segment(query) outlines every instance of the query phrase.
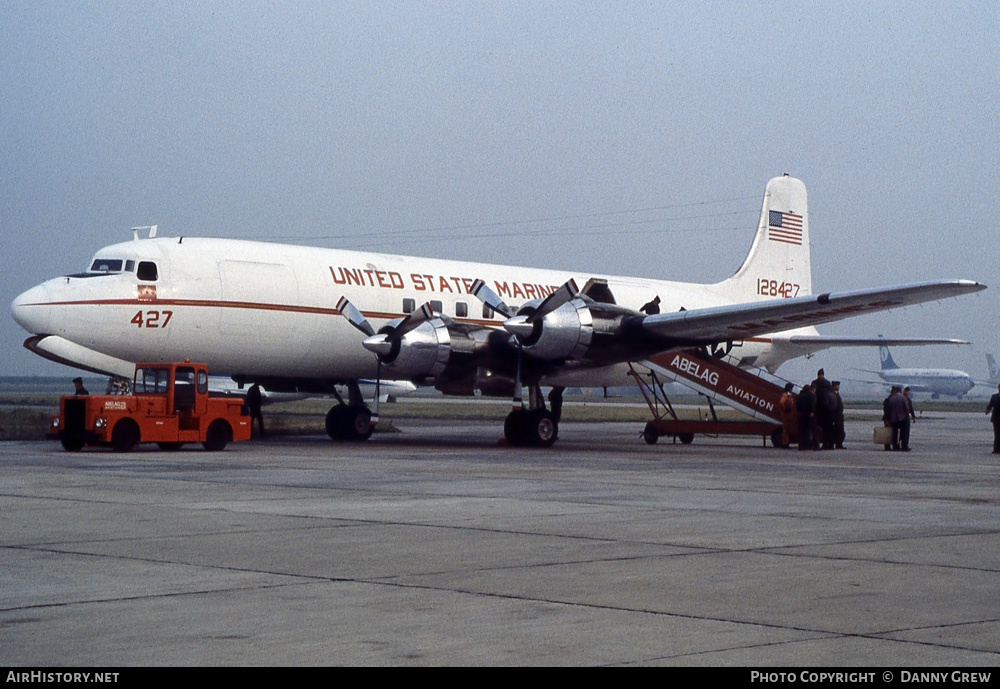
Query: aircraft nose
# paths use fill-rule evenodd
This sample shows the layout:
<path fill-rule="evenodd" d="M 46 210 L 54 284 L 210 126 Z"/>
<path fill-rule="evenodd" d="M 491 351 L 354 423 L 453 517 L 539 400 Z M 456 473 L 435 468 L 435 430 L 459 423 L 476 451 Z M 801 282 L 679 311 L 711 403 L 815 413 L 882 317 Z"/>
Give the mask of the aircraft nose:
<path fill-rule="evenodd" d="M 43 334 L 51 332 L 48 321 L 46 305 L 50 301 L 49 292 L 45 285 L 38 285 L 18 295 L 11 304 L 10 309 L 13 318 L 21 327 L 33 334 Z"/>

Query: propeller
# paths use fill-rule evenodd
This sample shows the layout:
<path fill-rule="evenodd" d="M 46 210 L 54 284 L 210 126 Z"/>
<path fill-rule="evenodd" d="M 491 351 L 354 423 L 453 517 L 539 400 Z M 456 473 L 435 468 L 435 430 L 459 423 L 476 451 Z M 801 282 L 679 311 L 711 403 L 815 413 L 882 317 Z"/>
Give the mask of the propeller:
<path fill-rule="evenodd" d="M 516 315 L 505 321 L 503 325 L 506 330 L 525 343 L 535 336 L 538 325 L 544 317 L 578 296 L 579 290 L 575 280 L 571 279 L 545 298 L 534 311 L 525 315 Z"/>
<path fill-rule="evenodd" d="M 338 311 L 356 328 L 367 336 L 365 343 L 375 335 L 374 329 L 360 311 L 345 297 L 341 297 L 337 304 Z M 378 424 L 379 418 L 378 407 L 379 403 L 381 371 L 382 361 L 376 352 L 377 369 L 375 381 L 375 389 L 371 409 L 371 415 L 370 422 L 372 427 Z"/>
<path fill-rule="evenodd" d="M 372 333 L 363 342 L 364 347 L 378 356 L 380 362 L 387 361 L 391 362 L 398 350 L 402 339 L 405 335 L 418 327 L 423 323 L 434 318 L 436 314 L 428 302 L 402 319 L 398 324 L 384 328 L 378 334 Z"/>

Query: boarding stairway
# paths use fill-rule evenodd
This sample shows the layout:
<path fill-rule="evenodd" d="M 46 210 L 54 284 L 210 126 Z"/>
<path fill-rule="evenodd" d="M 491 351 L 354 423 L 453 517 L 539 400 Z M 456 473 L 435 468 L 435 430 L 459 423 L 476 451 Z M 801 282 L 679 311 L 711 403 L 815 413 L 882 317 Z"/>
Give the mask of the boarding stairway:
<path fill-rule="evenodd" d="M 745 370 L 709 354 L 703 349 L 690 349 L 659 354 L 638 363 L 649 371 L 641 374 L 632 367 L 630 373 L 645 398 L 654 418 L 644 429 L 643 436 L 652 445 L 660 436 L 671 436 L 686 444 L 692 442 L 695 433 L 714 435 L 759 435 L 765 439 L 770 436 L 774 445 L 781 445 L 782 413 L 780 402 L 785 383 L 775 376 L 773 381 L 764 377 L 768 374 L 759 369 Z M 664 382 L 676 382 L 706 397 L 711 410 L 712 420 L 682 420 L 678 418 L 663 388 Z M 751 416 L 754 421 L 720 421 L 716 415 L 713 400 Z"/>

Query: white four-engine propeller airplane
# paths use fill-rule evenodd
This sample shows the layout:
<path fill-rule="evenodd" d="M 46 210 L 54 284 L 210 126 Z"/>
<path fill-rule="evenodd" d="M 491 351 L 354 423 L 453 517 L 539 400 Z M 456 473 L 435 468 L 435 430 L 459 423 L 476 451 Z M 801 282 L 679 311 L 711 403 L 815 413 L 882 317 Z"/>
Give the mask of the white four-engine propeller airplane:
<path fill-rule="evenodd" d="M 362 398 L 356 381 L 379 377 L 431 385 L 448 394 L 511 395 L 515 404 L 505 423 L 505 435 L 514 444 L 549 445 L 557 435 L 557 421 L 545 407 L 540 385 L 597 387 L 623 385 L 628 365 L 672 349 L 703 347 L 732 356 L 742 365 L 775 370 L 786 360 L 838 345 L 875 344 L 875 339 L 822 337 L 814 330 L 816 324 L 979 291 L 986 286 L 970 280 L 947 280 L 820 294 L 812 294 L 806 189 L 801 181 L 785 175 L 767 183 L 759 226 L 747 258 L 734 276 L 713 285 L 633 278 L 225 239 L 150 236 L 100 249 L 86 272 L 52 279 L 17 296 L 11 307 L 13 317 L 32 335 L 24 345 L 42 356 L 85 369 L 115 375 L 129 375 L 135 361 L 200 361 L 242 383 L 258 383 L 273 391 L 332 393 L 336 384 L 347 384 L 351 393 L 327 414 L 327 431 L 334 438 L 359 439 L 370 436 L 373 414 Z M 882 340 L 878 343 L 923 344 L 942 340 Z M 638 310 L 659 296 L 659 309 Z M 522 384 L 528 388 L 528 406 L 521 404 Z"/>

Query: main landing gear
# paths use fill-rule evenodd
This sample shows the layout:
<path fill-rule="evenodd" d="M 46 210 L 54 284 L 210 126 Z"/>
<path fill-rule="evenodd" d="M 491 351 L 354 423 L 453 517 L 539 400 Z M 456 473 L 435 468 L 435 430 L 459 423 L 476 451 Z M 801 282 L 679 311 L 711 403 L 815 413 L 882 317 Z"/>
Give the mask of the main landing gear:
<path fill-rule="evenodd" d="M 348 385 L 349 396 L 347 403 L 335 393 L 339 403 L 332 407 L 326 415 L 325 424 L 326 431 L 332 440 L 349 441 L 364 441 L 371 437 L 374 430 L 373 413 L 364 403 L 357 381 L 351 381 Z M 376 401 L 378 393 L 376 389 Z"/>
<path fill-rule="evenodd" d="M 527 446 L 550 447 L 558 437 L 558 424 L 551 412 L 545 409 L 517 409 L 510 412 L 504 422 L 504 436 L 509 443 L 514 446 Z"/>
<path fill-rule="evenodd" d="M 516 408 L 507 415 L 504 425 L 504 437 L 511 446 L 519 446 L 550 447 L 558 437 L 558 420 L 552 412 L 545 408 L 544 399 L 538 385 L 531 385 L 529 397 L 532 409 Z"/>
<path fill-rule="evenodd" d="M 332 440 L 357 441 L 367 440 L 372 435 L 374 428 L 371 422 L 371 411 L 365 406 L 354 406 L 343 404 L 337 404 L 330 409 L 326 416 L 325 425 L 326 431 Z"/>

